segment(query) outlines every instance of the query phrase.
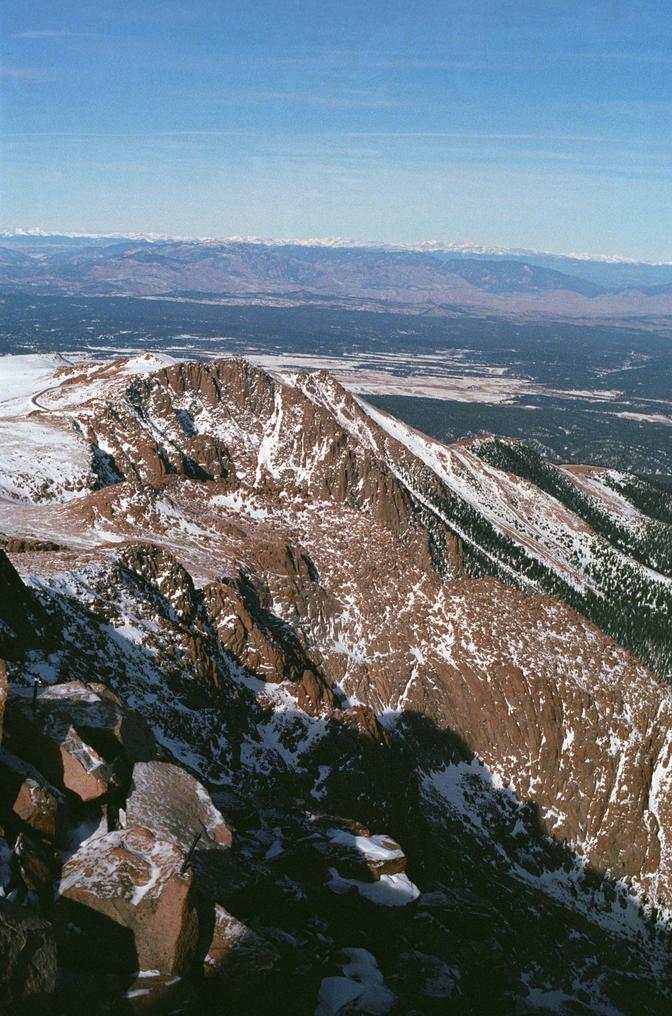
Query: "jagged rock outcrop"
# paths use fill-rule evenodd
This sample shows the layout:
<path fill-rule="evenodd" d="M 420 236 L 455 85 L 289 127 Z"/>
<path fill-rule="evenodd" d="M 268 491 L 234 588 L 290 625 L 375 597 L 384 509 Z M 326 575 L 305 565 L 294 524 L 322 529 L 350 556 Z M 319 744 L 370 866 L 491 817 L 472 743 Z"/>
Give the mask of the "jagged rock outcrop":
<path fill-rule="evenodd" d="M 330 687 L 308 655 L 300 640 L 290 626 L 271 611 L 272 599 L 267 589 L 243 573 L 236 578 L 209 584 L 203 591 L 206 613 L 216 631 L 219 642 L 245 668 L 263 680 L 277 683 L 290 680 L 295 685 L 300 707 L 315 715 L 322 709 L 333 706 L 334 697 Z M 298 556 L 292 547 L 277 555 L 291 563 L 292 570 L 297 571 L 295 561 Z M 310 565 L 302 555 L 300 561 L 306 580 L 310 582 Z M 263 557 L 263 562 L 267 567 L 268 559 Z"/>
<path fill-rule="evenodd" d="M 43 611 L 34 595 L 24 585 L 4 551 L 0 550 L 0 658 L 11 660 L 16 658 L 28 649 L 39 643 L 43 628 L 46 620 Z"/>

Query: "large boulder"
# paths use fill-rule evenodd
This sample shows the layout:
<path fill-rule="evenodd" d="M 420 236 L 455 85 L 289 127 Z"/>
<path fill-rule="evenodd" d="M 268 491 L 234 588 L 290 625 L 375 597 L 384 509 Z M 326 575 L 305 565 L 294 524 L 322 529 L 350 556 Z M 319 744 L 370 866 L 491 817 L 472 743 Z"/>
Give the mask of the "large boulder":
<path fill-rule="evenodd" d="M 306 844 L 319 853 L 330 867 L 335 866 L 341 874 L 367 881 L 378 881 L 384 876 L 402 874 L 406 868 L 406 857 L 398 843 L 385 834 L 372 835 L 367 828 L 353 820 L 339 819 L 323 816 L 312 821 L 316 831 L 309 837 Z"/>
<path fill-rule="evenodd" d="M 0 899 L 0 985 L 2 989 L 0 1011 L 4 1014 L 34 1014 L 40 1016 L 51 1011 L 51 998 L 55 989 L 57 968 L 56 942 L 51 927 L 47 922 L 21 907 Z"/>
<path fill-rule="evenodd" d="M 102 971 L 156 970 L 165 974 L 185 972 L 190 966 L 195 954 L 198 936 L 198 921 L 190 896 L 192 877 L 183 852 L 173 840 L 146 828 L 135 827 L 112 832 L 86 841 L 65 865 L 61 873 L 59 911 L 65 933 L 64 954 L 70 964 Z"/>
<path fill-rule="evenodd" d="M 229 848 L 232 842 L 232 830 L 201 783 L 184 770 L 174 765 L 155 761 L 135 764 L 131 788 L 125 807 L 127 825 L 148 825 L 176 843 L 184 853 L 190 853 L 190 863 L 194 878 L 194 888 L 203 903 L 226 902 L 236 890 L 240 881 L 239 863 Z"/>
<path fill-rule="evenodd" d="M 271 972 L 278 959 L 278 953 L 275 947 L 263 937 L 252 930 L 219 905 L 215 905 L 214 922 L 210 941 L 204 958 L 203 969 L 204 976 L 223 979 L 230 983 L 258 978 Z"/>
<path fill-rule="evenodd" d="M 33 763 L 53 784 L 69 791 L 84 802 L 101 797 L 114 787 L 121 771 L 128 770 L 136 759 L 151 757 L 155 749 L 154 740 L 148 727 L 137 714 L 123 706 L 119 699 L 102 684 L 85 685 L 80 680 L 41 688 L 35 699 L 31 688 L 12 686 L 7 709 L 7 724 L 12 736 L 13 750 Z"/>
<path fill-rule="evenodd" d="M 27 827 L 34 832 L 51 840 L 55 839 L 65 811 L 65 801 L 63 795 L 50 784 L 35 767 L 14 755 L 0 749 L 0 820 L 6 823 L 13 823 L 21 827 Z"/>
<path fill-rule="evenodd" d="M 131 790 L 126 802 L 126 820 L 128 825 L 145 824 L 173 839 L 184 852 L 189 850 L 196 836 L 200 834 L 198 850 L 207 849 L 214 846 L 230 847 L 232 840 L 232 830 L 214 804 L 205 787 L 186 771 L 173 764 L 153 761 L 136 763 L 133 770 Z"/>

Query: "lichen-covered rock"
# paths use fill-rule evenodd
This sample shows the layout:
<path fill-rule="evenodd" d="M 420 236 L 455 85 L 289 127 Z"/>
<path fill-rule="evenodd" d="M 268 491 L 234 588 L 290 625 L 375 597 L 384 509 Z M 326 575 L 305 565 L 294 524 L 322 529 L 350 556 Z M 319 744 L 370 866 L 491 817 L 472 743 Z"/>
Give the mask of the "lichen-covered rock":
<path fill-rule="evenodd" d="M 0 899 L 0 1011 L 11 1016 L 27 1015 L 41 1016 L 51 1011 L 51 998 L 55 989 L 57 968 L 56 941 L 50 924 L 21 907 Z"/>
<path fill-rule="evenodd" d="M 128 971 L 150 969 L 167 974 L 186 972 L 194 958 L 198 934 L 198 919 L 190 897 L 192 875 L 188 868 L 183 871 L 185 856 L 174 841 L 146 828 L 135 827 L 109 833 L 86 841 L 65 865 L 61 873 L 59 909 L 65 940 L 64 952 L 69 961 L 101 971 Z"/>

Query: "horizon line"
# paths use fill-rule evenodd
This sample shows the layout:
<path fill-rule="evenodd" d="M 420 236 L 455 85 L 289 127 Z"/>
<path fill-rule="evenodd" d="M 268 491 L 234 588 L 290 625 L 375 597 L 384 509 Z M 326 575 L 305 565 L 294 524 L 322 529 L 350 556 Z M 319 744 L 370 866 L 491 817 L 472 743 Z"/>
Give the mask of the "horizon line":
<path fill-rule="evenodd" d="M 368 249 L 405 251 L 421 253 L 440 252 L 470 253 L 476 255 L 501 257 L 506 255 L 544 257 L 553 257 L 571 260 L 658 266 L 672 265 L 672 260 L 652 260 L 622 255 L 581 252 L 564 252 L 524 247 L 509 247 L 464 241 L 426 240 L 412 242 L 373 240 L 362 240 L 340 237 L 273 238 L 250 235 L 204 236 L 168 234 L 151 231 L 116 231 L 98 232 L 79 230 L 45 230 L 40 227 L 0 227 L 0 239 L 24 238 L 37 240 L 41 238 L 143 240 L 147 242 L 228 243 L 246 243 L 252 245 L 281 246 L 332 247 L 344 249 Z"/>

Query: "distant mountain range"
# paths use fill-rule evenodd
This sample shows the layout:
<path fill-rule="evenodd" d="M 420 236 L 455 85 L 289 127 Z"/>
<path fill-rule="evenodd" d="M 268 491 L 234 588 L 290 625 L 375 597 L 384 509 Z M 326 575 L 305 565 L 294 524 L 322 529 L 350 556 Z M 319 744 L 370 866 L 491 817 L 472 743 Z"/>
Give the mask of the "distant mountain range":
<path fill-rule="evenodd" d="M 672 263 L 640 263 L 617 258 L 562 255 L 433 242 L 414 246 L 364 244 L 341 240 L 315 241 L 271 241 L 241 238 L 199 240 L 150 236 L 55 235 L 29 230 L 0 233 L 0 289 L 45 294 L 153 297 L 247 303 L 313 304 L 372 310 L 398 310 L 445 315 L 465 312 L 509 317 L 601 320 L 664 319 L 672 315 Z"/>

